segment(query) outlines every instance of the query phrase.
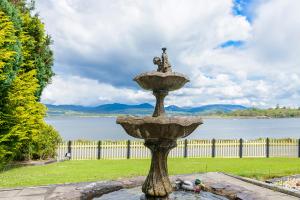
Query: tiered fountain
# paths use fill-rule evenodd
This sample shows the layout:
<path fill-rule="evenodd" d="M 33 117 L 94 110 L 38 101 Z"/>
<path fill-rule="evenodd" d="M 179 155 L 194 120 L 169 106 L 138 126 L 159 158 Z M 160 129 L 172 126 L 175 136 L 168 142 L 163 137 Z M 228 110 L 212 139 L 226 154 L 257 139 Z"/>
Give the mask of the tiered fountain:
<path fill-rule="evenodd" d="M 126 132 L 131 136 L 145 140 L 144 145 L 151 150 L 152 156 L 150 171 L 142 187 L 142 190 L 145 195 L 146 199 L 168 199 L 168 196 L 173 190 L 171 183 L 168 176 L 167 161 L 167 156 L 171 149 L 177 146 L 176 140 L 179 138 L 183 138 L 189 135 L 202 123 L 202 119 L 198 117 L 167 116 L 165 113 L 164 104 L 164 99 L 168 94 L 169 91 L 173 91 L 181 88 L 189 81 L 187 77 L 180 73 L 172 72 L 171 66 L 166 52 L 166 48 L 162 48 L 163 52 L 161 58 L 154 56 L 153 63 L 158 66 L 157 71 L 149 72 L 141 74 L 133 79 L 144 89 L 153 91 L 153 94 L 156 98 L 156 104 L 154 112 L 152 116 L 141 117 L 127 116 L 117 118 L 117 123 L 122 125 Z"/>

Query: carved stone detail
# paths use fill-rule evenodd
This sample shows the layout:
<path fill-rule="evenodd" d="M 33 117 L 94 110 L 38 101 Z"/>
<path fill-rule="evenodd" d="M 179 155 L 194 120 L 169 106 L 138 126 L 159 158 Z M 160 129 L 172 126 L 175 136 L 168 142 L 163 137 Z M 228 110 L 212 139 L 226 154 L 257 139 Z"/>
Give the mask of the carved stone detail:
<path fill-rule="evenodd" d="M 171 65 L 168 60 L 168 56 L 166 52 L 167 48 L 162 48 L 163 52 L 161 58 L 157 57 L 154 57 L 153 59 L 153 63 L 158 66 L 157 71 L 160 72 L 167 73 L 165 72 L 170 72 L 172 71 L 171 66 Z"/>
<path fill-rule="evenodd" d="M 151 150 L 152 156 L 151 164 L 149 173 L 143 185 L 142 190 L 146 195 L 150 200 L 151 198 L 152 197 L 167 197 L 172 191 L 172 185 L 170 181 L 168 176 L 167 161 L 167 157 L 171 149 L 176 147 L 177 145 L 176 140 L 160 139 L 154 139 L 152 140 L 146 140 L 145 142 L 145 146 L 149 148 Z"/>

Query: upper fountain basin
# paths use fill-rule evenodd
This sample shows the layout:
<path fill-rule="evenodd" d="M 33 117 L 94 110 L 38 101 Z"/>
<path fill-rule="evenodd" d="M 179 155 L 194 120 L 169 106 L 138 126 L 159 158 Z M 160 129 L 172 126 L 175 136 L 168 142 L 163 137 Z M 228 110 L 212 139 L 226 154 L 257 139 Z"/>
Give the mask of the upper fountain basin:
<path fill-rule="evenodd" d="M 143 73 L 135 77 L 134 79 L 143 89 L 150 90 L 154 91 L 161 90 L 171 91 L 179 89 L 185 85 L 185 83 L 189 82 L 189 80 L 185 75 L 175 72 L 164 72 L 166 73 L 154 71 L 153 72 L 149 72 Z"/>
<path fill-rule="evenodd" d="M 179 116 L 169 117 L 162 116 L 158 117 L 151 117 L 149 116 L 145 117 L 123 116 L 117 118 L 117 123 L 122 125 L 122 126 L 129 135 L 136 138 L 145 139 L 173 139 L 182 138 L 187 136 L 191 134 L 197 127 L 203 123 L 202 119 L 196 116 L 190 117 L 183 117 Z"/>

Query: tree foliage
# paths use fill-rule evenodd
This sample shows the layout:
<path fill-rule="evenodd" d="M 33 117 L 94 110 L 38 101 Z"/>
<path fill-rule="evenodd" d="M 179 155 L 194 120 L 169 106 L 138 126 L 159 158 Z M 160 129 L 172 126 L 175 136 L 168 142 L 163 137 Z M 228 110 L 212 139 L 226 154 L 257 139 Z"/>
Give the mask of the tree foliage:
<path fill-rule="evenodd" d="M 41 21 L 38 16 L 31 13 L 33 9 L 32 4 L 28 5 L 25 0 L 1 0 L 0 3 L 0 162 L 8 161 L 13 159 L 18 160 L 37 158 L 45 158 L 54 156 L 56 146 L 60 139 L 58 133 L 50 126 L 45 123 L 44 118 L 46 114 L 46 107 L 39 102 L 40 95 L 45 86 L 49 83 L 53 74 L 52 68 L 53 62 L 53 54 L 50 48 L 51 40 L 49 36 L 45 34 L 44 25 Z"/>
<path fill-rule="evenodd" d="M 274 109 L 271 108 L 267 109 L 261 109 L 255 108 L 243 110 L 238 110 L 225 114 L 226 116 L 243 117 L 260 117 L 279 118 L 285 118 L 300 117 L 300 109 L 284 108 L 286 107 L 281 108 L 278 106 Z"/>

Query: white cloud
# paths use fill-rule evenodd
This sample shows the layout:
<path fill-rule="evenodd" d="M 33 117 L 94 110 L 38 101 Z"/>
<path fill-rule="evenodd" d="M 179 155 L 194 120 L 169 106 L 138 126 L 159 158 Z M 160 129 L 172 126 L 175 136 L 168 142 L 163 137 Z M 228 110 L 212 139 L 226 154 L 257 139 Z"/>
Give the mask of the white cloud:
<path fill-rule="evenodd" d="M 75 104 L 94 105 L 104 103 L 118 102 L 131 103 L 153 102 L 151 94 L 138 89 L 132 81 L 134 75 L 154 68 L 151 61 L 153 57 L 160 54 L 160 47 L 165 46 L 169 47 L 169 56 L 175 71 L 187 74 L 191 80 L 187 87 L 179 91 L 171 92 L 165 103 L 185 106 L 218 103 L 234 103 L 253 106 L 273 106 L 279 104 L 289 106 L 300 106 L 299 100 L 300 92 L 300 42 L 299 38 L 300 32 L 300 2 L 296 0 L 288 0 L 258 1 L 262 4 L 253 7 L 255 16 L 251 25 L 244 16 L 234 16 L 231 11 L 233 5 L 231 0 L 176 1 L 172 0 L 162 1 L 105 1 L 89 0 L 85 1 L 75 0 L 48 0 L 37 2 L 37 6 L 49 32 L 52 36 L 55 42 L 54 48 L 56 57 L 55 72 L 60 75 L 54 78 L 53 84 L 48 86 L 43 94 L 43 102 L 59 104 Z M 245 41 L 245 45 L 239 48 L 234 47 L 218 48 L 218 46 L 229 40 Z"/>
<path fill-rule="evenodd" d="M 138 91 L 126 88 L 117 88 L 111 85 L 103 83 L 99 83 L 98 81 L 89 79 L 76 76 L 55 76 L 52 84 L 48 85 L 43 94 L 42 98 L 42 102 L 49 104 L 59 105 L 64 104 L 68 104 L 83 105 L 88 106 L 102 104 L 110 102 L 136 104 L 140 102 L 148 102 L 153 100 L 150 94 L 142 91 Z"/>
<path fill-rule="evenodd" d="M 193 73 L 195 82 L 194 87 L 203 87 L 201 95 L 205 95 L 210 94 L 217 98 L 217 102 L 244 102 L 245 105 L 262 106 L 275 106 L 277 103 L 288 106 L 300 106 L 299 97 L 300 92 L 298 78 L 300 75 L 300 57 L 296 54 L 300 52 L 300 41 L 298 38 L 300 34 L 300 25 L 299 16 L 300 2 L 292 0 L 281 1 L 276 0 L 274 1 L 269 1 L 259 6 L 256 12 L 256 17 L 251 27 L 251 36 L 248 37 L 244 46 L 240 48 L 231 47 L 227 48 L 209 48 L 202 52 L 193 52 L 186 55 L 184 61 L 191 66 L 198 66 L 193 68 Z M 230 77 L 230 81 L 225 79 L 221 80 L 218 78 L 221 74 L 227 74 L 227 78 Z M 245 99 L 247 101 L 239 101 Z"/>
<path fill-rule="evenodd" d="M 231 0 L 214 0 L 216 1 L 205 0 L 201 1 L 195 0 L 187 2 L 170 0 L 164 1 L 121 1 L 108 1 L 89 0 L 85 1 L 71 0 L 46 0 L 48 1 L 37 1 L 37 7 L 46 24 L 46 28 L 55 41 L 54 46 L 57 61 L 60 65 L 55 67 L 57 71 L 63 71 L 66 67 L 68 72 L 77 73 L 81 73 L 84 69 L 85 74 L 92 76 L 93 80 L 99 78 L 93 76 L 94 72 L 98 70 L 93 66 L 91 67 L 87 66 L 79 71 L 76 67 L 67 67 L 70 65 L 77 65 L 76 61 L 89 65 L 97 64 L 102 73 L 105 71 L 110 71 L 111 66 L 106 62 L 122 65 L 123 70 L 118 73 L 125 73 L 128 71 L 136 72 L 152 68 L 151 60 L 153 56 L 160 52 L 160 48 L 165 45 L 169 48 L 172 55 L 174 64 L 177 63 L 177 59 L 184 50 L 199 51 L 215 47 L 221 43 L 231 39 L 246 40 L 249 36 L 249 31 L 251 27 L 244 17 L 231 15 L 231 10 L 232 4 Z"/>

